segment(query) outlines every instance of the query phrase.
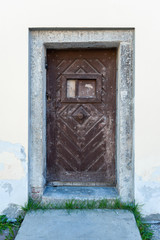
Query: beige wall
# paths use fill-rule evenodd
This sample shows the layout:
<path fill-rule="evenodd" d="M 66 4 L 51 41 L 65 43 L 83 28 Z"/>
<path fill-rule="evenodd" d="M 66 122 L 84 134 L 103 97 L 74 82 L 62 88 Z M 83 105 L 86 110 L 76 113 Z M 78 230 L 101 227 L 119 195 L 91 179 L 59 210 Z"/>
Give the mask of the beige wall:
<path fill-rule="evenodd" d="M 1 31 L 0 44 L 0 141 L 0 192 L 2 197 L 0 199 L 0 211 L 6 208 L 12 203 L 22 205 L 27 199 L 27 172 L 28 150 L 28 27 L 110 27 L 114 28 L 119 27 L 135 27 L 135 49 L 136 51 L 135 60 L 136 69 L 135 76 L 135 172 L 136 178 L 135 185 L 137 201 L 144 204 L 143 210 L 146 215 L 160 213 L 160 139 L 160 108 L 159 91 L 160 87 L 159 66 L 159 61 L 160 49 L 158 45 L 160 41 L 160 29 L 159 25 L 160 19 L 158 0 L 146 1 L 148 0 L 111 0 L 113 1 L 103 0 L 96 1 L 90 0 L 73 1 L 33 0 L 17 0 L 13 1 L 10 0 L 1 2 L 0 13 L 0 27 Z"/>

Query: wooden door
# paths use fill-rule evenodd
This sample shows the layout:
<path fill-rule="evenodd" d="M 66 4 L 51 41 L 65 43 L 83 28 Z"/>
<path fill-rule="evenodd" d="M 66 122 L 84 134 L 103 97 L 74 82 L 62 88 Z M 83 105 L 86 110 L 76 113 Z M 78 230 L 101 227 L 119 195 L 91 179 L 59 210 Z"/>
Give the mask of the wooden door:
<path fill-rule="evenodd" d="M 115 138 L 116 116 L 116 48 L 110 49 L 56 50 L 47 50 L 47 60 L 48 64 L 47 77 L 47 182 L 52 183 L 56 181 L 67 183 L 91 184 L 92 183 L 110 185 L 114 186 L 116 182 L 115 171 Z"/>

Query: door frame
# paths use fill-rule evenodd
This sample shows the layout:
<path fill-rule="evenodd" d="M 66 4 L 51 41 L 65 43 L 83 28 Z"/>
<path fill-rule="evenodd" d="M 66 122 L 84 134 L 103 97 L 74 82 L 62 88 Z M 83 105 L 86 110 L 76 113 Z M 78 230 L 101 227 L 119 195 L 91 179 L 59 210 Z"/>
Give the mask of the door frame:
<path fill-rule="evenodd" d="M 46 68 L 46 49 L 50 48 L 55 49 L 91 48 L 104 48 L 117 47 L 117 72 L 116 76 L 117 86 L 116 126 L 116 173 L 117 183 L 116 187 L 122 201 L 130 202 L 134 200 L 134 29 L 116 29 L 102 28 L 96 29 L 92 28 L 65 28 L 47 29 L 31 28 L 29 31 L 29 141 L 28 145 L 29 149 L 29 166 L 28 170 L 29 182 L 29 195 L 33 198 L 42 198 L 46 183 Z"/>

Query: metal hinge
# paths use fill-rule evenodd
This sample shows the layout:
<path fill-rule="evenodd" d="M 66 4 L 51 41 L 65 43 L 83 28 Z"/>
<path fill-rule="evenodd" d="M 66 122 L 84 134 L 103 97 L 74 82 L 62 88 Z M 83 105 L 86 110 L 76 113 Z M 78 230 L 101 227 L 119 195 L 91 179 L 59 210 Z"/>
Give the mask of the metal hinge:
<path fill-rule="evenodd" d="M 48 69 L 47 56 L 46 58 L 45 56 L 45 69 L 48 70 Z"/>

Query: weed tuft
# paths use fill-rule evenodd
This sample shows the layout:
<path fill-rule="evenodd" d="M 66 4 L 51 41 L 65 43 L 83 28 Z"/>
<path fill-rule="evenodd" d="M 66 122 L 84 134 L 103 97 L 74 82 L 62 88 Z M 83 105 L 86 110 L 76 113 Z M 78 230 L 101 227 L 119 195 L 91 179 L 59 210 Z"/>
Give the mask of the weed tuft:
<path fill-rule="evenodd" d="M 23 217 L 21 215 L 18 217 L 17 217 L 15 222 L 9 221 L 7 217 L 5 216 L 7 215 L 1 215 L 0 218 L 0 233 L 2 236 L 3 232 L 4 231 L 8 229 L 9 231 L 8 237 L 7 235 L 5 238 L 5 240 L 10 240 L 14 239 L 14 238 L 16 234 L 16 233 L 20 227 L 23 220 Z"/>

